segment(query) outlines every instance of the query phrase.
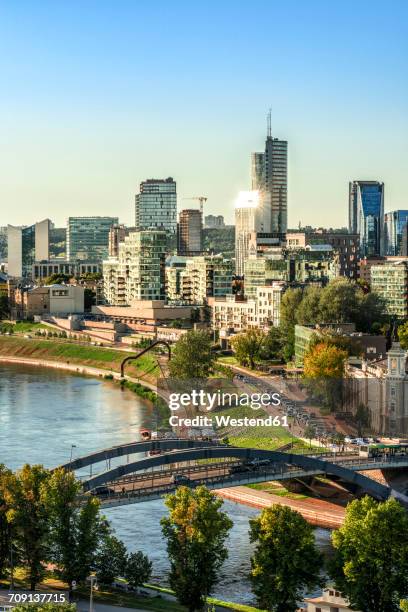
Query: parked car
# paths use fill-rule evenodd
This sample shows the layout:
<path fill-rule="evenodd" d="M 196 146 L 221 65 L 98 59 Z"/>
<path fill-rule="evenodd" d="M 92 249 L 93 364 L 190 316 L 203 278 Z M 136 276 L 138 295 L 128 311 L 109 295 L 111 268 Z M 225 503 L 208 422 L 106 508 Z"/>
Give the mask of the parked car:
<path fill-rule="evenodd" d="M 180 486 L 181 485 L 186 485 L 190 483 L 192 483 L 191 482 L 190 478 L 189 478 L 183 474 L 177 474 L 177 473 L 173 475 L 171 480 L 173 484 Z"/>

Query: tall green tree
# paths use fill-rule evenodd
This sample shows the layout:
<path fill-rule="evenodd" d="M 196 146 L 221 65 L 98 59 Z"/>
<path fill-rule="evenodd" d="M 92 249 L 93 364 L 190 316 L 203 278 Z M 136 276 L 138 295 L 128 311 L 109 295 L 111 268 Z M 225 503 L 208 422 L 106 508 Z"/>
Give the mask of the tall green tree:
<path fill-rule="evenodd" d="M 370 424 L 370 412 L 368 406 L 363 403 L 359 403 L 357 407 L 356 412 L 354 416 L 354 422 L 356 422 L 358 435 L 359 437 L 363 436 L 366 429 Z"/>
<path fill-rule="evenodd" d="M 396 612 L 400 609 L 399 602 L 408 595 L 408 516 L 406 511 L 396 499 L 390 499 L 380 504 L 368 496 L 348 503 L 344 524 L 340 529 L 333 532 L 332 538 L 335 554 L 330 570 L 337 586 L 350 601 L 352 607 L 367 612 Z"/>
<path fill-rule="evenodd" d="M 7 482 L 11 475 L 11 472 L 2 464 L 0 464 L 0 578 L 4 577 L 6 568 L 9 564 L 10 540 L 10 524 L 7 515 L 8 505 L 6 501 L 6 492 Z"/>
<path fill-rule="evenodd" d="M 320 312 L 321 322 L 328 323 L 342 323 L 355 322 L 358 318 L 360 310 L 358 295 L 358 291 L 361 291 L 356 284 L 343 277 L 332 280 L 323 290 L 320 300 Z"/>
<path fill-rule="evenodd" d="M 295 325 L 297 322 L 297 313 L 303 298 L 302 290 L 299 288 L 294 289 L 290 287 L 284 294 L 281 301 L 280 316 L 280 328 L 285 339 L 285 342 L 283 352 L 285 361 L 290 361 L 294 354 L 295 334 Z"/>
<path fill-rule="evenodd" d="M 81 485 L 72 472 L 66 471 L 61 468 L 53 472 L 44 490 L 44 497 L 47 508 L 50 529 L 49 536 L 49 546 L 51 559 L 59 569 L 62 579 L 71 585 L 73 580 L 82 582 L 89 575 L 102 532 L 102 524 L 99 512 L 99 501 L 94 496 L 81 503 L 79 496 L 81 489 Z M 84 561 L 84 555 L 88 557 Z"/>
<path fill-rule="evenodd" d="M 147 556 L 140 551 L 138 551 L 128 555 L 124 575 L 129 585 L 134 588 L 137 588 L 149 581 L 152 573 L 152 563 Z"/>
<path fill-rule="evenodd" d="M 47 509 L 43 494 L 43 489 L 49 477 L 49 472 L 40 465 L 26 465 L 8 479 L 5 491 L 5 500 L 8 507 L 7 518 L 11 525 L 15 544 L 21 555 L 22 560 L 27 569 L 31 590 L 35 590 L 36 585 L 44 575 L 44 567 L 43 562 L 47 559 L 49 526 Z"/>
<path fill-rule="evenodd" d="M 260 353 L 261 358 L 266 359 L 272 359 L 281 361 L 283 359 L 284 355 L 285 338 L 284 338 L 280 329 L 276 326 L 272 326 L 267 333 L 264 341 L 261 346 Z"/>
<path fill-rule="evenodd" d="M 238 362 L 242 365 L 248 365 L 252 370 L 255 366 L 256 361 L 260 356 L 262 348 L 266 341 L 266 334 L 262 331 L 258 329 L 250 329 L 245 332 L 238 334 L 231 339 L 231 344 Z"/>
<path fill-rule="evenodd" d="M 300 303 L 296 313 L 296 322 L 302 325 L 309 324 L 313 324 L 321 322 L 321 313 L 320 302 L 323 291 L 322 287 L 309 286 L 304 292 Z"/>
<path fill-rule="evenodd" d="M 104 538 L 95 559 L 94 566 L 98 580 L 102 584 L 110 585 L 116 577 L 123 577 L 126 571 L 127 553 L 124 543 L 111 533 L 108 533 Z"/>
<path fill-rule="evenodd" d="M 169 363 L 170 377 L 177 379 L 200 379 L 207 378 L 212 371 L 215 358 L 212 349 L 212 341 L 210 336 L 205 330 L 194 330 L 186 333 L 178 340 L 173 349 L 172 353 L 172 357 Z"/>
<path fill-rule="evenodd" d="M 253 591 L 261 608 L 275 612 L 295 612 L 297 608 L 297 601 L 301 598 L 304 588 L 312 589 L 322 584 L 320 573 L 323 565 L 322 555 L 316 547 L 312 528 L 299 513 L 288 507 L 274 505 L 263 510 L 259 517 L 250 520 L 250 541 L 255 543 L 256 548 L 251 560 L 251 579 Z"/>
<path fill-rule="evenodd" d="M 401 346 L 404 350 L 408 350 L 408 321 L 398 327 L 398 338 Z"/>
<path fill-rule="evenodd" d="M 203 485 L 194 490 L 184 487 L 179 487 L 175 494 L 167 496 L 165 503 L 169 510 L 169 515 L 161 520 L 163 534 L 167 541 L 167 549 L 171 566 L 169 579 L 171 587 L 175 592 L 179 602 L 187 607 L 190 612 L 203 609 L 206 597 L 210 594 L 218 579 L 220 568 L 229 554 L 224 542 L 233 523 L 221 509 L 223 503 L 221 499 L 217 498 Z"/>

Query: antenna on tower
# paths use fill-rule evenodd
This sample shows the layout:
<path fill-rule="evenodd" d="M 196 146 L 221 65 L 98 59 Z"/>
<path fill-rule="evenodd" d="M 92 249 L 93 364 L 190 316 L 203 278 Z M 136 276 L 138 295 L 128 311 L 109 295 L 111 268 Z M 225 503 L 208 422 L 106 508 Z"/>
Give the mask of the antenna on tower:
<path fill-rule="evenodd" d="M 267 137 L 270 138 L 272 137 L 271 124 L 271 108 L 270 108 L 267 115 Z"/>

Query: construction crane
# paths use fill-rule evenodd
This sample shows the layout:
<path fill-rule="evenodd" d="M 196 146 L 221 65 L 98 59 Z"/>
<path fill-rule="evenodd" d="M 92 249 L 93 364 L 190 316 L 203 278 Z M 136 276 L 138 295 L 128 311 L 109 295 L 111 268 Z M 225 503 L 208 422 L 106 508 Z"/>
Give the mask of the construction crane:
<path fill-rule="evenodd" d="M 194 200 L 199 201 L 201 215 L 203 215 L 203 207 L 208 198 L 204 196 L 197 196 L 195 197 L 187 197 L 182 199 L 185 200 Z"/>

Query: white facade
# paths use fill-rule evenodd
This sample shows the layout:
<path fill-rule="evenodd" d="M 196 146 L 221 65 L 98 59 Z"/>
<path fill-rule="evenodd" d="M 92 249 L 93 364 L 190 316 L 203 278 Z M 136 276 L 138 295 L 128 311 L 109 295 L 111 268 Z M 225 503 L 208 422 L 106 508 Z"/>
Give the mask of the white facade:
<path fill-rule="evenodd" d="M 343 598 L 340 592 L 334 589 L 328 588 L 323 591 L 322 595 L 314 598 L 307 598 L 303 601 L 306 603 L 306 612 L 343 612 L 351 609 L 347 600 Z"/>
<path fill-rule="evenodd" d="M 85 291 L 83 287 L 75 285 L 54 284 L 47 287 L 49 290 L 49 310 L 50 314 L 65 314 L 84 313 L 84 295 Z"/>
<path fill-rule="evenodd" d="M 256 297 L 257 309 L 257 319 L 259 327 L 269 327 L 272 325 L 276 327 L 280 326 L 280 315 L 281 299 L 286 287 L 285 283 L 273 283 L 271 286 L 257 287 Z"/>

